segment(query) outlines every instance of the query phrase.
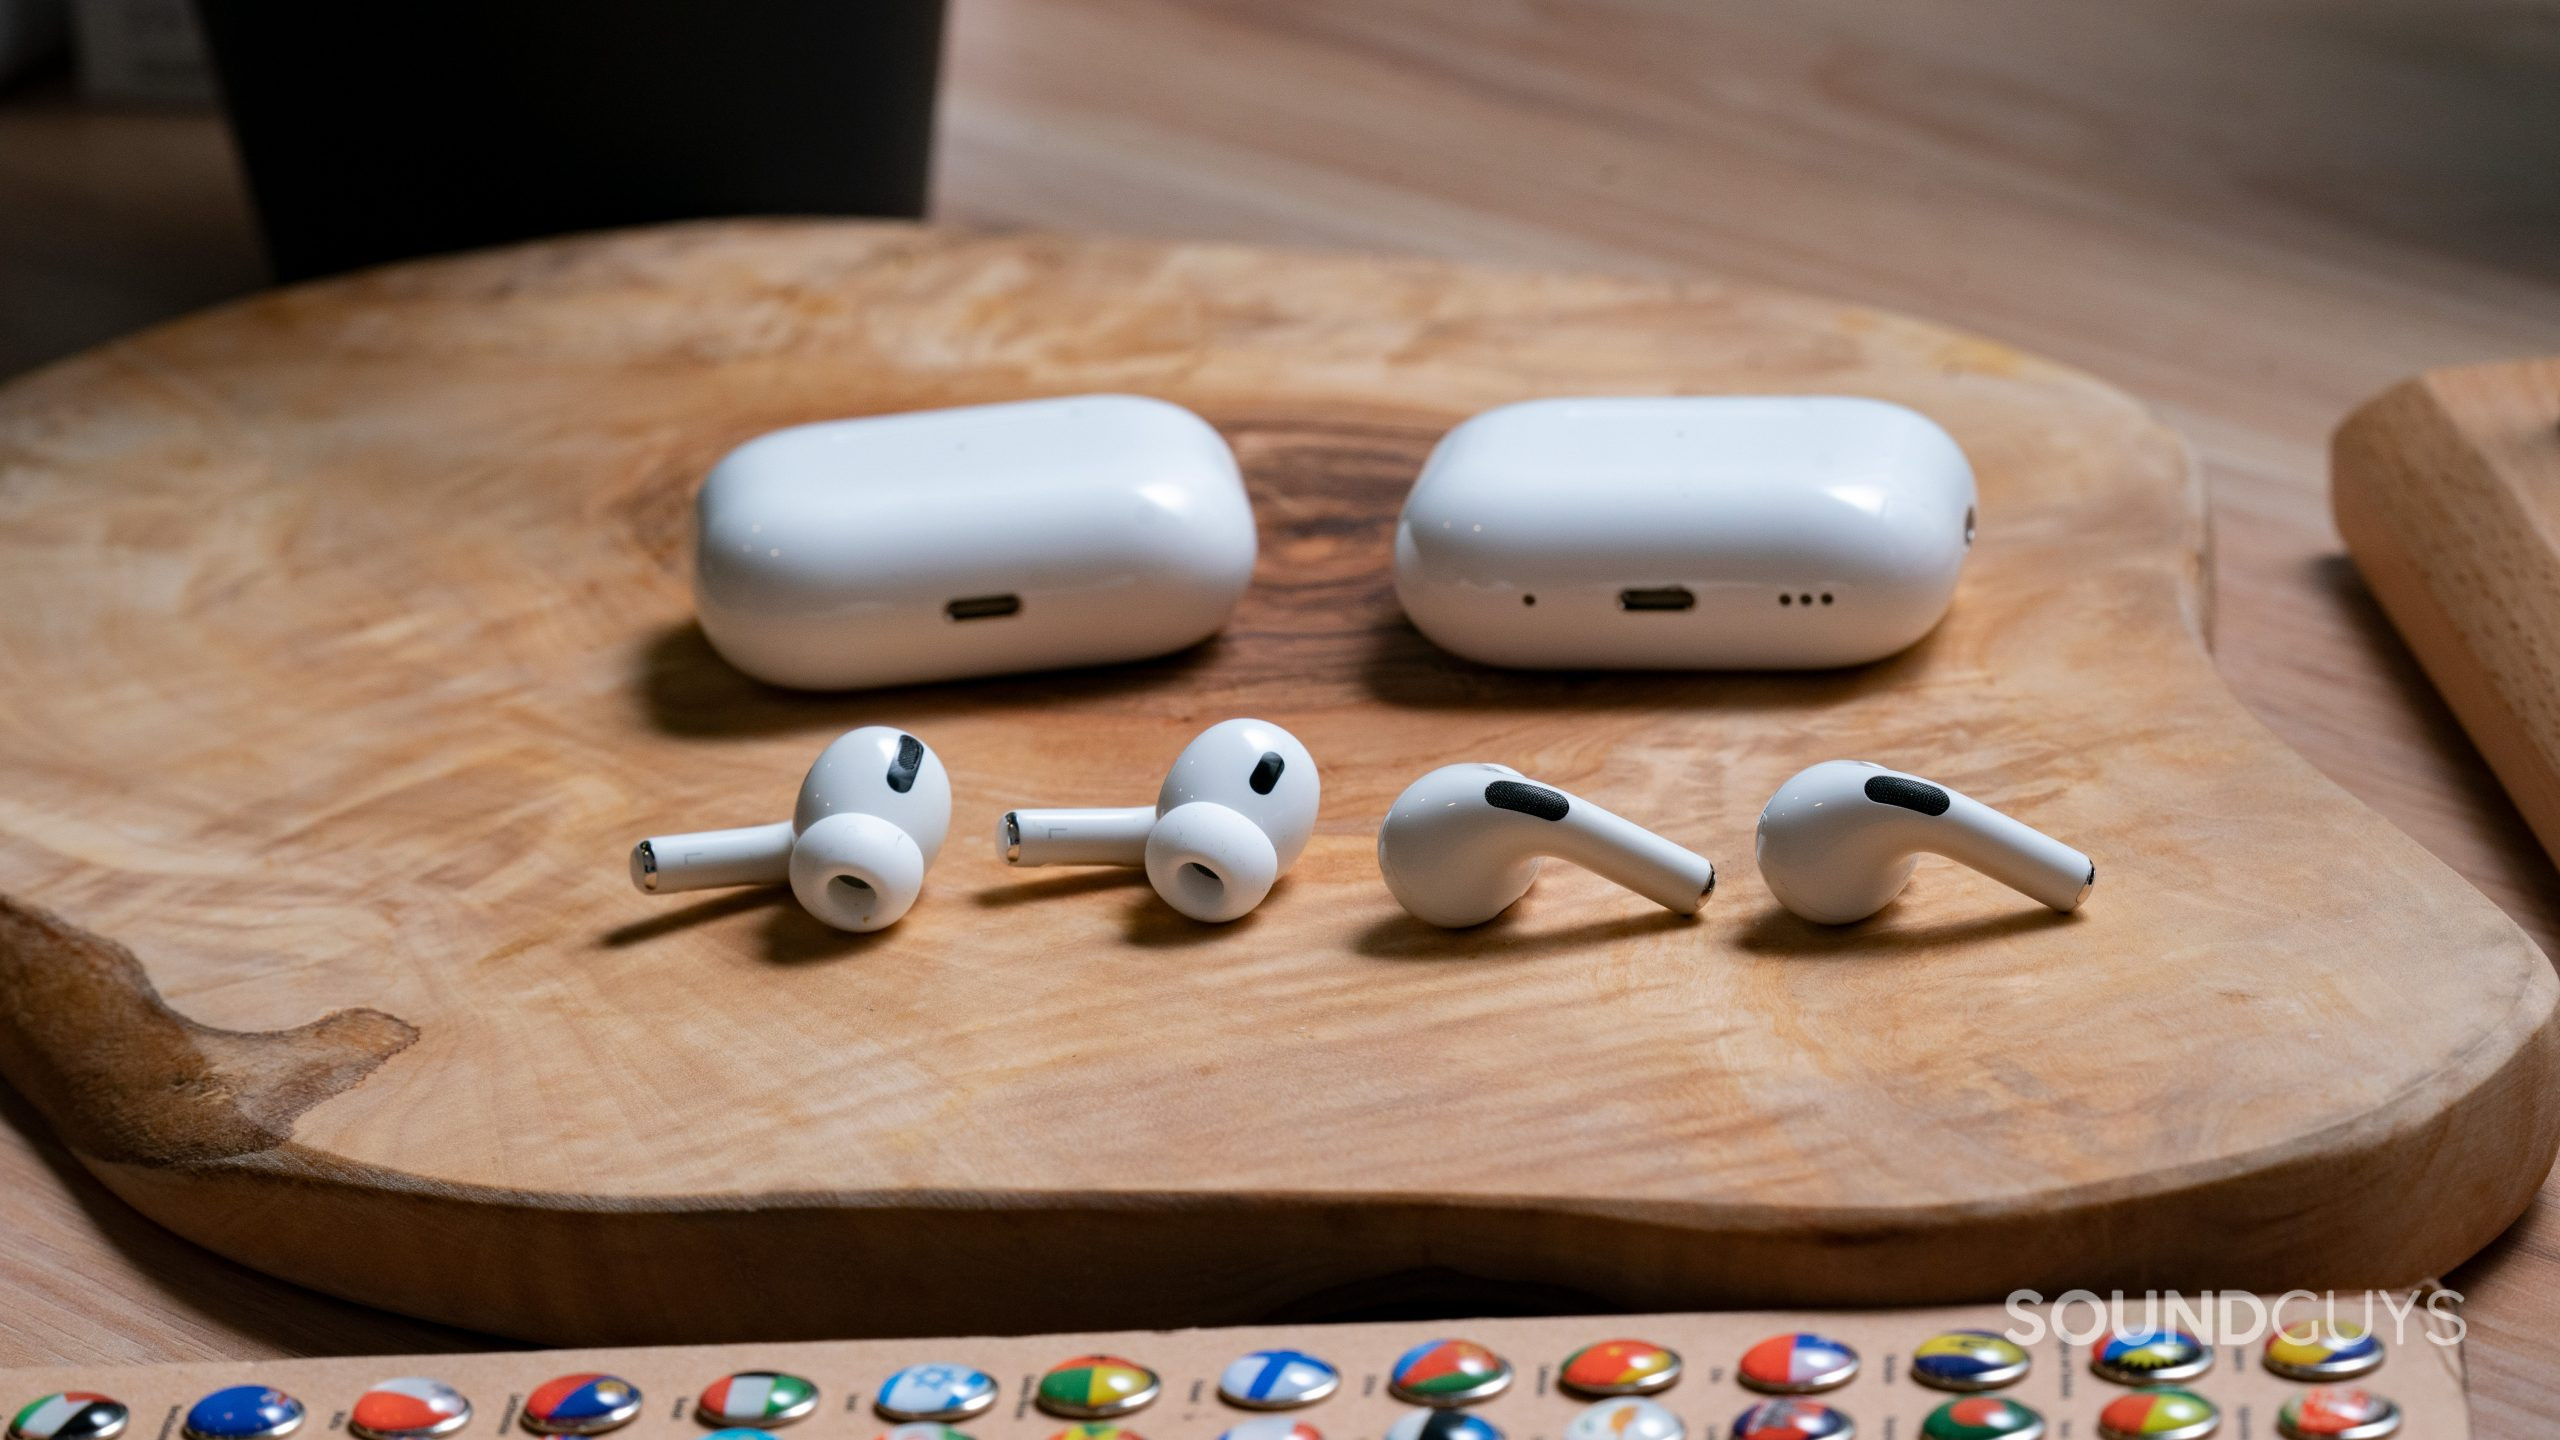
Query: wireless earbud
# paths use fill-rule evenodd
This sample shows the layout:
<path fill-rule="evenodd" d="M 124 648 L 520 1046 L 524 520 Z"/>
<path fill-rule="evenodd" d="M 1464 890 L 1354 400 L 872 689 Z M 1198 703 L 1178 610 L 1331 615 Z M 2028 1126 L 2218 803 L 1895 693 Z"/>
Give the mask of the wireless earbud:
<path fill-rule="evenodd" d="M 1233 718 L 1203 731 L 1178 756 L 1153 808 L 1013 809 L 1000 820 L 996 839 L 999 851 L 1010 865 L 1143 865 L 1154 888 L 1167 903 L 1193 919 L 1214 923 L 1236 920 L 1261 902 L 1277 878 L 1294 864 L 1311 837 L 1321 794 L 1316 767 L 1307 749 L 1283 728 L 1265 721 Z"/>
<path fill-rule="evenodd" d="M 1527 892 L 1548 855 L 1581 865 L 1680 914 L 1697 914 L 1715 887 L 1714 867 L 1708 860 L 1598 806 L 1496 764 L 1473 763 L 1444 766 L 1418 779 L 1395 800 L 1379 832 L 1378 857 L 1389 889 L 1408 912 L 1431 924 L 1458 929 L 1489 921 Z"/>
<path fill-rule="evenodd" d="M 1876 914 L 1904 888 L 1922 852 L 1954 859 L 2058 911 L 2069 912 L 2083 902 L 2095 884 L 2095 868 L 2087 856 L 1995 810 L 1928 780 L 1865 762 L 1832 760 L 1807 768 L 1784 783 L 1760 815 L 1755 850 L 1761 873 L 1781 905 L 1806 920 L 1843 925 Z"/>
<path fill-rule="evenodd" d="M 631 851 L 630 874 L 636 887 L 651 894 L 788 881 L 802 906 L 830 927 L 857 932 L 883 929 L 908 913 L 948 830 L 952 800 L 947 773 L 937 756 L 918 738 L 890 727 L 868 726 L 845 733 L 822 752 L 802 783 L 792 821 L 735 829 L 651 837 Z"/>

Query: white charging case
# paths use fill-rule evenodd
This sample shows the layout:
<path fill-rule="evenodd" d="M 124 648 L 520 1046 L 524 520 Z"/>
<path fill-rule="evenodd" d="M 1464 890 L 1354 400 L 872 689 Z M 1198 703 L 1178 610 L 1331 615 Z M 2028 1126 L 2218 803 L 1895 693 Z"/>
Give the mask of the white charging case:
<path fill-rule="evenodd" d="M 1557 398 L 1498 407 L 1459 424 L 1437 445 L 1407 500 L 1395 536 L 1395 584 L 1406 615 L 1436 645 L 1481 664 L 1528 668 L 1811 668 L 1858 664 L 1893 654 L 1923 637 L 1946 612 L 1975 529 L 1976 489 L 1968 459 L 1946 431 L 1915 411 L 1876 399 L 1828 397 Z"/>
<path fill-rule="evenodd" d="M 714 649 L 742 671 L 773 684 L 808 689 L 858 688 L 1133 660 L 1184 648 L 1219 631 L 1248 584 L 1257 553 L 1255 523 L 1233 454 L 1213 427 L 1182 406 L 1138 396 L 1089 395 L 825 422 L 778 430 L 739 445 L 715 466 L 699 493 L 695 588 L 698 618 Z"/>

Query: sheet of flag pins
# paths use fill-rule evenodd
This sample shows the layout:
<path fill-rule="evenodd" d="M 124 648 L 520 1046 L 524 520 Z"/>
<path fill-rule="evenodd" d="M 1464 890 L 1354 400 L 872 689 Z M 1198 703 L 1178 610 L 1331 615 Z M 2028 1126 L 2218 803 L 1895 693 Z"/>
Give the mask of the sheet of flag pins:
<path fill-rule="evenodd" d="M 2011 1311 L 1982 1306 L 1969 1311 L 1621 1317 L 1595 1320 L 1483 1320 L 1417 1335 L 1411 1326 L 1361 1325 L 946 1342 L 868 1341 L 442 1356 L 402 1365 L 350 1359 L 142 1367 L 74 1380 L 48 1371 L 0 1372 L 20 1393 L 5 1440 L 274 1440 L 342 1434 L 364 1440 L 616 1435 L 616 1440 L 2091 1440 L 2373 1440 L 2467 1435 L 2457 1347 L 2432 1342 L 2421 1310 L 2396 1348 L 2353 1318 L 2302 1319 L 2253 1346 L 2207 1346 L 2185 1330 L 2126 1324 L 2092 1344 L 2018 1344 Z"/>

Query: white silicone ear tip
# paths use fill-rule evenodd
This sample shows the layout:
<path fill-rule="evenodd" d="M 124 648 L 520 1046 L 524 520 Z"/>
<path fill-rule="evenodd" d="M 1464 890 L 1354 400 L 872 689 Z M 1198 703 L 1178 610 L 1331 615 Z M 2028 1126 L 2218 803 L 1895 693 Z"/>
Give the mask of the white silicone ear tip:
<path fill-rule="evenodd" d="M 856 932 L 876 931 L 895 923 L 912 907 L 921 892 L 926 862 L 911 836 L 877 816 L 849 812 L 820 819 L 801 833 L 791 856 L 790 879 L 795 896 L 812 915 L 834 928 Z"/>
<path fill-rule="evenodd" d="M 1176 807 L 1157 819 L 1146 846 L 1146 869 L 1152 885 L 1168 904 L 1193 919 L 1207 923 L 1226 923 L 1247 914 L 1263 900 L 1278 876 L 1277 854 L 1269 838 L 1256 826 L 1226 806 L 1197 802 Z"/>

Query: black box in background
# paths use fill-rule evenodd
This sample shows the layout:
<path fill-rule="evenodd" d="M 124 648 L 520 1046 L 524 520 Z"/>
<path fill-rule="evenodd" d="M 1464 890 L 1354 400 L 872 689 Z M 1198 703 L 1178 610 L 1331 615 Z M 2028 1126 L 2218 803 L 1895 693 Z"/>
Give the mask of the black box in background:
<path fill-rule="evenodd" d="M 943 0 L 197 0 L 277 278 L 287 281 L 375 263 L 550 234 L 692 217 L 749 214 L 921 215 L 924 209 L 944 10 Z"/>

